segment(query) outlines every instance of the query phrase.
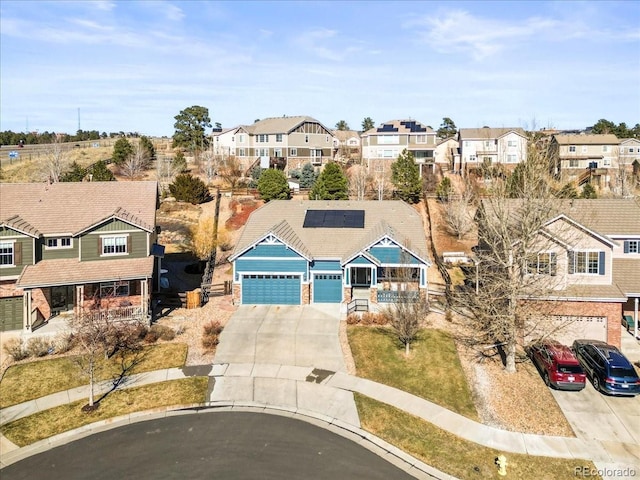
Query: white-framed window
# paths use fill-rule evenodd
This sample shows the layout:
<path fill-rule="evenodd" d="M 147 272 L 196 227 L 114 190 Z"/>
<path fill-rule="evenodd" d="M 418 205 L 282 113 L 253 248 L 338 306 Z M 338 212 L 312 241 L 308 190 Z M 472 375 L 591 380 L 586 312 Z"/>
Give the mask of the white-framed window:
<path fill-rule="evenodd" d="M 609 152 L 609 146 L 607 145 L 603 145 L 602 148 L 602 152 L 606 153 Z"/>
<path fill-rule="evenodd" d="M 515 147 L 517 146 L 517 142 L 514 140 L 508 140 L 507 144 L 509 148 L 510 147 Z"/>
<path fill-rule="evenodd" d="M 281 134 L 276 134 L 276 142 L 282 142 L 283 140 L 283 135 Z"/>
<path fill-rule="evenodd" d="M 258 135 L 257 136 L 257 143 L 265 143 L 269 141 L 269 135 L 264 134 L 260 134 Z"/>
<path fill-rule="evenodd" d="M 469 161 L 472 162 L 476 162 L 477 160 L 477 159 L 476 155 L 470 155 L 469 157 Z"/>
<path fill-rule="evenodd" d="M 128 253 L 128 236 L 124 235 L 118 235 L 116 236 L 107 236 L 101 237 L 101 241 L 102 245 L 101 252 L 102 255 L 120 255 Z"/>
<path fill-rule="evenodd" d="M 517 155 L 513 154 L 508 154 L 507 157 L 507 163 L 516 163 L 517 161 Z"/>
<path fill-rule="evenodd" d="M 244 148 L 240 148 L 239 151 L 239 156 L 242 157 L 246 156 L 246 152 Z"/>
<path fill-rule="evenodd" d="M 6 267 L 15 265 L 15 255 L 14 242 L 0 241 L 0 267 Z"/>
<path fill-rule="evenodd" d="M 569 152 L 573 153 L 576 152 L 576 147 L 575 145 L 571 145 L 570 147 L 569 145 Z"/>
<path fill-rule="evenodd" d="M 357 146 L 358 144 L 357 140 L 352 138 L 348 140 L 348 145 L 353 146 Z"/>
<path fill-rule="evenodd" d="M 634 153 L 634 148 L 632 147 L 628 147 L 628 153 Z"/>
<path fill-rule="evenodd" d="M 274 151 L 274 156 L 277 157 L 282 157 L 282 149 L 280 148 L 275 148 Z"/>
<path fill-rule="evenodd" d="M 422 144 L 427 143 L 427 139 L 426 135 L 417 135 L 416 138 L 416 143 Z"/>
<path fill-rule="evenodd" d="M 486 140 L 484 143 L 485 148 L 490 148 L 492 144 L 493 143 L 489 140 Z"/>
<path fill-rule="evenodd" d="M 545 275 L 556 276 L 557 272 L 557 262 L 556 253 L 552 252 L 542 252 L 530 258 L 527 262 L 527 273 L 534 275 Z"/>
<path fill-rule="evenodd" d="M 399 144 L 399 136 L 397 135 L 381 135 L 379 138 L 379 144 Z"/>
<path fill-rule="evenodd" d="M 308 143 L 309 141 L 309 135 L 305 135 L 305 143 Z"/>
<path fill-rule="evenodd" d="M 290 148 L 290 156 L 295 157 L 297 156 L 297 148 Z"/>
<path fill-rule="evenodd" d="M 113 297 L 125 296 L 129 296 L 129 281 L 115 281 L 113 282 L 106 282 L 100 283 L 100 297 L 104 298 Z"/>
<path fill-rule="evenodd" d="M 244 143 L 244 136 L 245 135 L 241 134 L 239 135 L 238 136 L 238 142 L 240 143 Z"/>
<path fill-rule="evenodd" d="M 603 159 L 603 166 L 606 167 L 610 167 L 611 165 L 611 158 L 606 157 L 606 158 Z"/>
<path fill-rule="evenodd" d="M 604 259 L 600 257 L 604 257 L 603 252 L 593 251 L 569 251 L 569 274 L 584 274 L 595 275 L 600 273 L 601 267 L 600 262 L 604 260 Z"/>
<path fill-rule="evenodd" d="M 585 144 L 585 146 L 582 146 L 582 153 L 586 153 L 588 152 L 588 148 Z"/>
<path fill-rule="evenodd" d="M 235 137 L 232 136 L 231 141 L 234 142 L 235 142 Z"/>
<path fill-rule="evenodd" d="M 48 238 L 46 248 L 49 249 L 59 249 L 72 248 L 72 241 L 71 237 L 64 237 L 60 238 Z"/>
<path fill-rule="evenodd" d="M 258 151 L 258 156 L 264 157 L 269 156 L 269 148 L 260 148 Z"/>
<path fill-rule="evenodd" d="M 386 158 L 393 158 L 394 156 L 394 150 L 384 150 L 383 153 L 383 157 Z"/>
<path fill-rule="evenodd" d="M 575 159 L 570 159 L 569 162 L 569 167 L 572 168 L 577 168 L 579 165 L 579 160 Z"/>

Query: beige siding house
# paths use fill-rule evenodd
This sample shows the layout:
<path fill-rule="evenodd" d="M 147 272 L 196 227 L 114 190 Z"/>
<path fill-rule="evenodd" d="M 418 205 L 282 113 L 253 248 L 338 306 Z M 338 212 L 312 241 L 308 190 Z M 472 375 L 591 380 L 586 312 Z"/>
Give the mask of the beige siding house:
<path fill-rule="evenodd" d="M 550 147 L 554 172 L 557 177 L 564 181 L 576 180 L 579 186 L 589 182 L 600 187 L 608 187 L 615 178 L 615 172 L 618 168 L 620 141 L 614 134 L 581 134 L 571 135 L 559 134 L 553 136 L 550 143 Z"/>
<path fill-rule="evenodd" d="M 454 172 L 464 172 L 470 169 L 500 165 L 508 167 L 513 167 L 527 158 L 527 138 L 523 128 L 494 128 L 485 127 L 481 128 L 463 128 L 458 131 L 459 156 L 454 163 Z"/>

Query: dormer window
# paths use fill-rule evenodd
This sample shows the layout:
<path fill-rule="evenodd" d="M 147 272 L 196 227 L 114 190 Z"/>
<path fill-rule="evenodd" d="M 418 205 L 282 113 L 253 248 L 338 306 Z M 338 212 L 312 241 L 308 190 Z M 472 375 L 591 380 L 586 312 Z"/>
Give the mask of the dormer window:
<path fill-rule="evenodd" d="M 72 239 L 69 237 L 63 237 L 59 238 L 48 238 L 46 245 L 47 249 L 55 249 L 72 248 Z"/>

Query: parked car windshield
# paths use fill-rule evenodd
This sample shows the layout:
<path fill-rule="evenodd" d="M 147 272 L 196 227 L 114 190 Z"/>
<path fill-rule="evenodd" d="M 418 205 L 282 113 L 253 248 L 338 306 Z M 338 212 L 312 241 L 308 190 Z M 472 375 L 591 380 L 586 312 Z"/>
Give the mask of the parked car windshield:
<path fill-rule="evenodd" d="M 610 372 L 610 376 L 615 377 L 637 377 L 636 373 L 633 369 L 620 367 L 611 367 Z"/>
<path fill-rule="evenodd" d="M 580 365 L 567 365 L 559 364 L 557 370 L 558 368 L 558 372 L 563 373 L 583 373 L 583 371 Z"/>

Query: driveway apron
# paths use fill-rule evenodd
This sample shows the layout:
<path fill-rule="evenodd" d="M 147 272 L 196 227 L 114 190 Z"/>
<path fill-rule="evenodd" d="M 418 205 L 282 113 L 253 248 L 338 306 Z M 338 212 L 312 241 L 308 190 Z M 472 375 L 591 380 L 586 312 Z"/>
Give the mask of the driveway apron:
<path fill-rule="evenodd" d="M 223 330 L 213 363 L 220 364 L 249 363 L 299 366 L 320 368 L 332 371 L 346 371 L 338 335 L 340 318 L 340 306 L 332 304 L 315 304 L 299 306 L 279 305 L 243 305 L 238 308 Z"/>

